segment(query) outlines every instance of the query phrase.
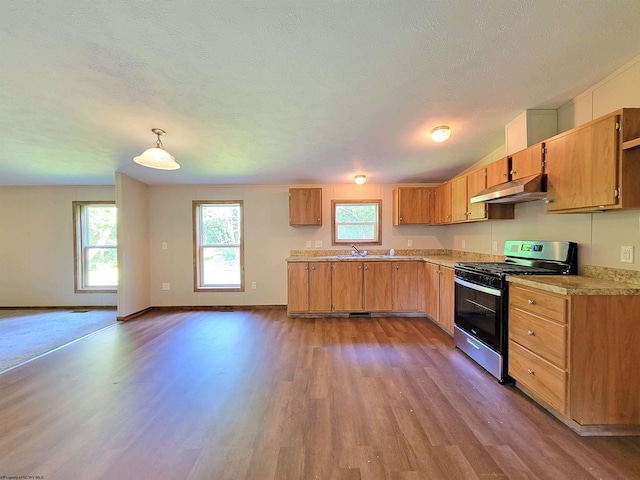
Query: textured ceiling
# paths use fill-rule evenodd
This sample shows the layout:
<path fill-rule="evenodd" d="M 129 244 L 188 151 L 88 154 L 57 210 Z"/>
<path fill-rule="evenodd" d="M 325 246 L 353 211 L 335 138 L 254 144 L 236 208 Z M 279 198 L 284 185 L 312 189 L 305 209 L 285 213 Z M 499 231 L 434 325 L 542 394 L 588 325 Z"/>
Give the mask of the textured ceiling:
<path fill-rule="evenodd" d="M 116 170 L 151 184 L 286 184 L 351 182 L 355 173 L 364 173 L 374 183 L 437 182 L 451 177 L 504 143 L 504 125 L 527 108 L 556 108 L 640 53 L 639 0 L 345 0 L 193 1 L 173 2 L 114 0 L 107 2 L 58 0 L 54 1 L 3 1 L 0 28 L 0 185 L 113 184 Z M 135 164 L 131 159 L 155 143 L 152 127 L 165 128 L 164 145 L 183 167 L 176 171 L 156 171 Z M 425 133 L 442 123 L 452 126 L 450 141 L 435 145 Z"/>

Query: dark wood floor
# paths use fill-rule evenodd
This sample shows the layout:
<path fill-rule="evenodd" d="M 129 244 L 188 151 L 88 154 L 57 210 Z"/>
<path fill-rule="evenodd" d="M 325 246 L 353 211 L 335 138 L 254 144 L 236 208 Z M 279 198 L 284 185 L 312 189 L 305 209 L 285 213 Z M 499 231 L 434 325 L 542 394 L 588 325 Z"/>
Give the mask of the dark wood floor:
<path fill-rule="evenodd" d="M 581 438 L 531 402 L 515 388 L 502 386 L 453 347 L 451 339 L 428 320 L 399 318 L 367 319 L 288 319 L 283 309 L 249 312 L 155 312 L 108 329 L 0 376 L 0 476 L 41 475 L 47 480 L 62 479 L 346 479 L 636 479 L 640 478 L 640 437 Z"/>

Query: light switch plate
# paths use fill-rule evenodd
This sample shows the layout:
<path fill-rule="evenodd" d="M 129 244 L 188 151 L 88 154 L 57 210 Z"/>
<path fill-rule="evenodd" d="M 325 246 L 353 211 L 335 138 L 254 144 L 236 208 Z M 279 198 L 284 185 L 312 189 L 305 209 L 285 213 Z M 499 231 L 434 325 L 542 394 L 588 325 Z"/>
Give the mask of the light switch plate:
<path fill-rule="evenodd" d="M 493 241 L 492 244 L 492 250 L 493 252 L 497 252 L 498 250 L 498 243 L 497 241 Z"/>
<path fill-rule="evenodd" d="M 312 246 L 312 241 L 308 240 L 307 242 L 306 240 L 306 246 L 307 248 L 311 248 Z"/>
<path fill-rule="evenodd" d="M 170 283 L 162 283 L 162 290 L 168 291 L 169 289 L 170 291 Z"/>

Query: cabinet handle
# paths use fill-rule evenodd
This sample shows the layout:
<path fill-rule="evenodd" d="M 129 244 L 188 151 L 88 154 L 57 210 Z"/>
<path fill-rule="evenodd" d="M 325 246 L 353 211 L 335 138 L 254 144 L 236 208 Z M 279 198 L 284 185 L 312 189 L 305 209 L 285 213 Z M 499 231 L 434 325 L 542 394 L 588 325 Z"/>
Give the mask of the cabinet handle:
<path fill-rule="evenodd" d="M 362 266 L 357 267 L 360 269 L 362 269 Z"/>
<path fill-rule="evenodd" d="M 403 217 L 400 217 L 399 220 L 402 221 L 403 221 Z"/>
<path fill-rule="evenodd" d="M 312 265 L 311 270 L 315 270 L 315 267 L 313 266 Z"/>
<path fill-rule="evenodd" d="M 514 170 L 511 170 L 510 172 L 512 175 L 518 173 Z"/>
<path fill-rule="evenodd" d="M 368 267 L 366 266 L 363 268 L 366 270 L 368 270 Z"/>
<path fill-rule="evenodd" d="M 535 332 L 531 330 L 528 330 L 527 333 L 527 335 L 531 336 L 535 336 Z"/>
<path fill-rule="evenodd" d="M 396 266 L 396 269 L 399 269 L 399 266 Z"/>
<path fill-rule="evenodd" d="M 530 305 L 534 305 L 535 303 L 535 301 L 531 299 L 527 300 L 527 303 Z"/>
<path fill-rule="evenodd" d="M 527 373 L 530 375 L 533 375 L 534 373 L 535 372 L 531 369 L 527 369 Z"/>
<path fill-rule="evenodd" d="M 320 222 L 322 220 L 319 218 L 317 218 L 317 222 Z"/>

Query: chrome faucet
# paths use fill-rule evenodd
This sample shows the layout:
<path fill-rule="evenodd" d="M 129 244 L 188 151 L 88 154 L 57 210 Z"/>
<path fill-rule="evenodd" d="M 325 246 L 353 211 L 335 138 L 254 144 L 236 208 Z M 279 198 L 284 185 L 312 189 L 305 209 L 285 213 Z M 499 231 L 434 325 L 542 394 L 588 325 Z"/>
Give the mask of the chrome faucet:
<path fill-rule="evenodd" d="M 354 245 L 352 243 L 351 247 L 359 254 L 361 254 L 360 250 Z"/>

